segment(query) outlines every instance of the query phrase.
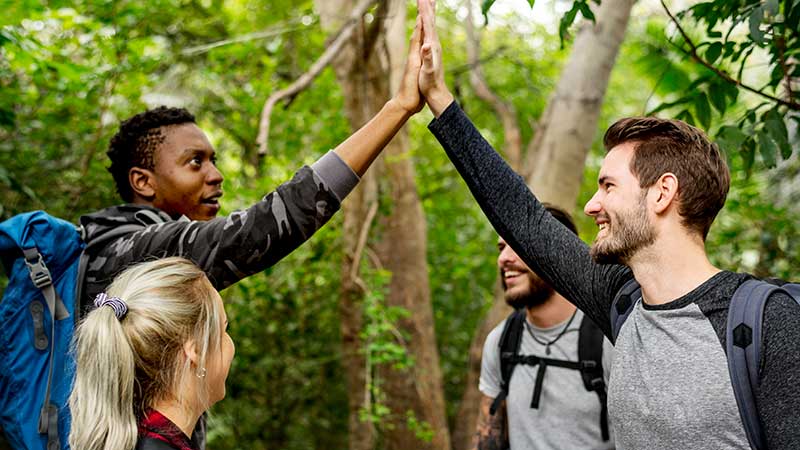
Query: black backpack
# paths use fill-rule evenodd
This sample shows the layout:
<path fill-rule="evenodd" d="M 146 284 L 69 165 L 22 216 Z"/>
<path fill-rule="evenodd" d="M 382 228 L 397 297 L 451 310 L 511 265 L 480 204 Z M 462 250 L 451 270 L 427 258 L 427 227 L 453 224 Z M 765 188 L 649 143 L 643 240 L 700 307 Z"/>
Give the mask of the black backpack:
<path fill-rule="evenodd" d="M 777 292 L 784 292 L 800 304 L 800 285 L 773 279 L 767 280 L 749 279 L 740 285 L 732 296 L 728 312 L 726 331 L 726 350 L 729 372 L 737 404 L 749 443 L 753 450 L 763 450 L 767 448 L 766 442 L 755 401 L 754 392 L 760 383 L 759 365 L 762 346 L 762 325 L 764 308 L 770 296 Z M 641 288 L 633 278 L 621 288 L 612 303 L 611 312 L 612 335 L 615 343 L 619 331 L 641 297 Z"/>
<path fill-rule="evenodd" d="M 547 358 L 531 355 L 518 355 L 525 329 L 526 309 L 515 310 L 507 319 L 499 341 L 502 383 L 500 392 L 491 405 L 490 412 L 493 416 L 503 400 L 507 397 L 511 377 L 515 368 L 519 363 L 534 366 L 538 365 L 538 371 L 531 404 L 531 408 L 538 409 L 544 377 L 548 366 L 561 367 L 580 371 L 586 391 L 595 392 L 601 405 L 600 425 L 603 441 L 609 441 L 608 416 L 606 386 L 603 376 L 602 356 L 604 335 L 597 325 L 585 315 L 579 328 L 578 349 L 578 362 Z"/>

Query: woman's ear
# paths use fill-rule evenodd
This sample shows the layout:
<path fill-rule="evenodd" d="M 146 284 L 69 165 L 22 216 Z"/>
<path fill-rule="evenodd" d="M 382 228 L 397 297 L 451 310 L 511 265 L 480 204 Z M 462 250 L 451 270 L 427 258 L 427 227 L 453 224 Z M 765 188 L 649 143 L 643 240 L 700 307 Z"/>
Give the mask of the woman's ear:
<path fill-rule="evenodd" d="M 198 365 L 199 358 L 198 356 L 195 342 L 192 338 L 183 344 L 183 353 L 186 360 L 190 361 L 193 366 L 197 367 Z"/>
<path fill-rule="evenodd" d="M 156 190 L 154 173 L 150 170 L 138 167 L 134 167 L 129 170 L 129 183 L 133 192 L 135 197 L 139 197 L 148 201 L 152 201 L 154 199 Z"/>

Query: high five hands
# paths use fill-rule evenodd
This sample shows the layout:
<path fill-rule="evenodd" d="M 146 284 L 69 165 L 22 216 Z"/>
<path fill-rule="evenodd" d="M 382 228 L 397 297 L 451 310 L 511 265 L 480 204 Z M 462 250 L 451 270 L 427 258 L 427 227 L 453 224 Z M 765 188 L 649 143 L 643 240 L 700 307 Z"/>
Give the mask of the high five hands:
<path fill-rule="evenodd" d="M 419 112 L 426 101 L 433 114 L 438 117 L 454 99 L 445 84 L 442 60 L 442 49 L 435 28 L 435 0 L 417 0 L 418 14 L 415 27 L 410 40 L 408 57 L 404 73 L 397 93 L 394 98 L 395 102 L 411 115 Z"/>
<path fill-rule="evenodd" d="M 435 27 L 435 0 L 418 0 L 418 23 L 422 21 L 422 28 L 423 40 L 421 48 L 422 65 L 419 74 L 419 89 L 436 118 L 455 100 L 444 82 L 444 70 L 442 60 L 442 48 Z"/>

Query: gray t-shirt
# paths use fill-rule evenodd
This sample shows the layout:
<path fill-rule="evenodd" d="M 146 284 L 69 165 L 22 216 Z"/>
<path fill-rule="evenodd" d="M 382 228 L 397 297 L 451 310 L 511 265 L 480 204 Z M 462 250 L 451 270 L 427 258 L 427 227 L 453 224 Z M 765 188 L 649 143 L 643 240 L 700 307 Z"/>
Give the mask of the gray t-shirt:
<path fill-rule="evenodd" d="M 609 387 L 609 412 L 619 449 L 697 449 L 748 448 L 725 363 L 726 326 L 729 303 L 734 291 L 750 276 L 721 271 L 687 295 L 658 306 L 639 304 L 621 330 L 617 340 Z M 610 310 L 614 295 L 634 276 L 629 267 L 613 264 L 598 264 L 590 256 L 589 247 L 557 221 L 533 195 L 521 177 L 512 170 L 481 136 L 454 101 L 430 126 L 497 232 L 530 268 L 597 323 L 606 336 L 611 336 Z M 754 389 L 755 401 L 769 450 L 800 450 L 800 305 L 786 294 L 778 293 L 771 297 L 764 310 L 759 384 Z"/>
<path fill-rule="evenodd" d="M 539 366 L 517 365 L 510 380 L 509 393 L 506 399 L 510 445 L 513 450 L 538 450 L 587 449 L 608 450 L 614 448 L 613 437 L 607 442 L 602 441 L 600 423 L 601 406 L 597 394 L 586 390 L 579 371 L 560 367 L 548 366 L 546 370 L 538 410 L 530 407 Z M 580 325 L 584 315 L 578 310 L 576 316 L 565 333 L 550 348 L 552 354 L 546 355 L 545 346 L 535 341 L 527 330 L 523 334 L 519 355 L 532 355 L 570 361 L 578 361 L 578 339 Z M 499 343 L 505 320 L 488 334 L 484 345 L 479 390 L 492 399 L 500 393 L 502 380 L 500 368 Z M 528 324 L 541 342 L 549 342 L 556 338 L 568 321 L 544 329 Z M 603 359 L 604 377 L 607 384 L 613 347 L 608 340 L 603 341 Z"/>

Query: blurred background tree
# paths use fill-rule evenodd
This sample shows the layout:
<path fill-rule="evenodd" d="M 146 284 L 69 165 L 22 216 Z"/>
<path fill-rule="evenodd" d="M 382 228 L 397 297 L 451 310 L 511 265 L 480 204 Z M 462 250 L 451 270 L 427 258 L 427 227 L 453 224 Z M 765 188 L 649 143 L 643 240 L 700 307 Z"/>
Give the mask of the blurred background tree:
<path fill-rule="evenodd" d="M 495 302 L 496 236 L 433 137 L 425 128 L 431 117 L 427 110 L 410 120 L 401 143 L 370 171 L 361 187 L 371 184 L 358 217 L 355 197 L 320 233 L 278 265 L 223 292 L 237 352 L 228 381 L 228 396 L 211 411 L 209 449 L 396 448 L 398 429 L 420 448 L 462 448 L 471 429 L 458 408 L 470 410 L 466 392 L 478 390 L 470 370 L 470 349 L 483 343 L 479 327 L 503 317 L 484 320 Z M 371 38 L 384 43 L 372 59 L 363 56 L 352 76 L 365 75 L 371 63 L 382 89 L 370 99 L 363 90 L 347 91 L 347 71 L 326 69 L 307 88 L 273 110 L 268 153 L 260 157 L 256 141 L 263 101 L 307 72 L 358 2 L 344 2 L 330 13 L 324 1 L 251 1 L 197 0 L 32 2 L 0 0 L 0 199 L 0 218 L 37 208 L 71 220 L 118 201 L 104 153 L 119 121 L 156 104 L 189 107 L 220 153 L 220 166 L 226 177 L 223 213 L 246 207 L 345 138 L 360 121 L 353 113 L 353 97 L 373 108 L 387 100 L 397 66 L 388 46 L 399 38 L 404 49 L 416 13 L 412 1 L 375 0 L 358 19 L 350 49 Z M 651 113 L 692 121 L 709 130 L 727 153 L 734 180 L 727 204 L 709 235 L 708 250 L 719 267 L 796 279 L 800 189 L 797 122 L 797 22 L 800 6 L 796 1 L 748 1 L 666 5 L 650 0 L 635 5 L 599 111 L 571 172 L 579 197 L 564 201 L 578 221 L 582 238 L 592 241 L 596 227 L 580 210 L 593 191 L 603 153 L 600 133 L 618 117 Z M 583 29 L 590 28 L 580 17 L 600 19 L 596 2 L 549 1 L 501 0 L 480 2 L 487 18 L 476 12 L 473 18 L 479 44 L 470 50 L 465 0 L 439 0 L 438 19 L 450 87 L 480 130 L 500 151 L 520 141 L 519 169 L 536 185 L 534 162 L 523 166 L 526 144 L 544 138 L 541 123 Z M 392 300 L 402 274 L 392 273 L 392 231 L 399 200 L 397 186 L 416 190 L 422 223 L 417 223 L 427 288 L 401 301 Z M 398 398 L 421 382 L 443 399 L 443 410 Z M 473 79 L 479 62 L 485 87 L 508 106 L 516 135 Z M 353 263 L 365 288 L 348 304 L 344 296 Z M 378 206 L 361 254 L 354 255 L 358 235 L 373 204 Z M 431 358 L 419 345 L 434 338 L 438 375 L 422 370 Z M 361 321 L 346 328 L 344 305 Z M 352 361 L 364 362 L 361 378 L 351 377 Z M 431 311 L 426 323 L 418 312 Z"/>

